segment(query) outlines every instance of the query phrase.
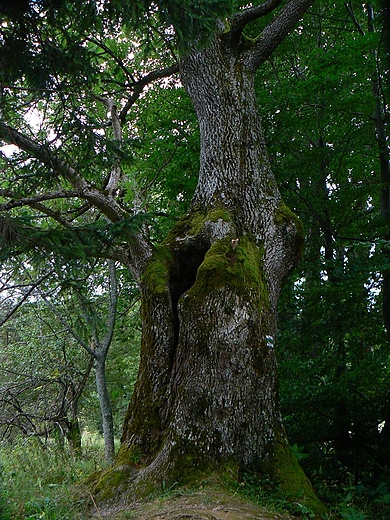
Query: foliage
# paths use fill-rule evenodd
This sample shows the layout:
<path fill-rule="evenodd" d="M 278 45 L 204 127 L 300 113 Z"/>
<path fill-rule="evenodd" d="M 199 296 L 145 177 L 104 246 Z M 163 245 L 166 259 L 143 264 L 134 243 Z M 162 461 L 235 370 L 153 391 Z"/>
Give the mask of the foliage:
<path fill-rule="evenodd" d="M 13 319 L 2 330 L 1 369 L 0 373 L 1 395 L 0 405 L 1 413 L 1 422 L 0 426 L 1 436 L 13 438 L 22 431 L 27 435 L 36 435 L 45 438 L 51 433 L 63 434 L 71 420 L 71 410 L 77 387 L 81 384 L 88 367 L 88 359 L 63 332 L 61 334 L 57 324 L 52 321 L 45 310 L 36 305 L 25 306 L 23 316 Z"/>
<path fill-rule="evenodd" d="M 38 159 L 25 152 L 1 154 L 0 161 L 2 167 L 0 201 L 7 201 L 9 197 L 26 199 L 21 208 L 9 211 L 0 221 L 2 258 L 17 254 L 33 252 L 38 258 L 45 249 L 64 257 L 94 255 L 107 256 L 109 247 L 122 242 L 147 221 L 155 231 L 156 239 L 166 232 L 167 221 L 162 212 L 174 217 L 187 206 L 194 189 L 198 159 L 197 130 L 187 96 L 176 80 L 166 80 L 163 89 L 148 86 L 148 96 L 141 96 L 147 71 L 172 65 L 176 60 L 175 52 L 165 41 L 170 37 L 159 24 L 152 2 L 89 2 L 83 9 L 83 22 L 74 26 L 80 8 L 70 1 L 48 2 L 25 3 L 22 10 L 4 8 L 7 19 L 0 34 L 1 90 L 0 108 L 2 121 L 39 140 L 42 144 Z M 99 192 L 98 197 L 104 195 L 110 173 L 119 160 L 121 171 L 120 196 L 122 213 L 120 221 L 108 223 L 98 219 L 89 204 L 76 196 L 68 179 L 61 178 L 59 163 L 69 165 Z M 111 100 L 121 111 L 122 132 L 120 143 L 110 127 L 110 113 L 107 103 Z M 149 24 L 148 45 L 144 45 L 138 32 L 138 22 L 145 28 L 146 18 Z M 168 2 L 161 5 L 160 15 L 166 21 L 172 8 Z M 132 120 L 128 121 L 128 112 L 135 101 L 139 107 Z M 186 4 L 181 3 L 181 15 L 192 12 Z M 214 19 L 213 10 L 202 21 Z M 29 202 L 33 193 L 38 206 Z M 56 157 L 58 167 L 53 166 L 52 156 Z M 183 122 L 190 113 L 190 121 Z M 129 37 L 130 28 L 135 32 Z"/>
<path fill-rule="evenodd" d="M 293 502 L 284 495 L 280 488 L 280 483 L 271 480 L 265 476 L 260 480 L 248 474 L 244 474 L 239 484 L 234 491 L 247 500 L 259 505 L 264 506 L 271 511 L 289 514 L 307 520 L 315 516 L 313 512 L 302 503 L 299 502 L 299 498 Z"/>

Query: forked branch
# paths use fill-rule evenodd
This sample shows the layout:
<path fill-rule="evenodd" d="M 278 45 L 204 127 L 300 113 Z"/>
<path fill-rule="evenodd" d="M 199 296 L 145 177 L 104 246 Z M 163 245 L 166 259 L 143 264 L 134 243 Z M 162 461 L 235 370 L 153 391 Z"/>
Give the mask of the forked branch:
<path fill-rule="evenodd" d="M 119 220 L 126 215 L 123 208 L 111 197 L 90 186 L 87 182 L 77 171 L 64 161 L 57 156 L 55 152 L 51 150 L 47 144 L 41 144 L 19 132 L 4 123 L 0 122 L 0 139 L 4 140 L 6 143 L 15 145 L 40 161 L 47 167 L 53 170 L 60 176 L 67 180 L 74 188 L 79 198 L 86 200 L 92 204 L 104 214 L 110 221 L 114 222 Z"/>
<path fill-rule="evenodd" d="M 60 191 L 44 193 L 28 197 L 17 198 L 17 195 L 12 192 L 13 191 L 0 189 L 0 196 L 6 197 L 12 199 L 5 203 L 0 204 L 0 212 L 8 211 L 14 208 L 21 207 L 28 205 L 31 205 L 50 200 L 58 199 L 63 198 L 72 198 L 77 196 L 77 192 L 73 191 Z"/>

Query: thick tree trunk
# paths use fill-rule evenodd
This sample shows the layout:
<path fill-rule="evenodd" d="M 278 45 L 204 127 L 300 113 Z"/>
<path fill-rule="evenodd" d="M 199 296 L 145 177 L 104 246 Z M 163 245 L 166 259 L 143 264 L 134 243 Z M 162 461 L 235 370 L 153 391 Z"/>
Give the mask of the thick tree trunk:
<path fill-rule="evenodd" d="M 125 421 L 117 469 L 128 476 L 137 490 L 162 483 L 190 481 L 215 471 L 233 473 L 238 477 L 245 471 L 282 481 L 285 491 L 295 498 L 302 491 L 315 508 L 319 508 L 308 482 L 288 448 L 279 409 L 274 345 L 276 332 L 276 307 L 281 284 L 299 258 L 304 235 L 296 217 L 283 203 L 268 161 L 254 93 L 253 74 L 237 56 L 227 51 L 222 39 L 202 51 L 191 53 L 182 60 L 181 75 L 195 106 L 201 131 L 201 165 L 199 181 L 189 213 L 176 224 L 163 245 L 156 250 L 144 273 L 141 286 L 143 331 L 140 371 L 134 394 Z M 98 487 L 104 491 L 107 482 L 103 479 Z"/>

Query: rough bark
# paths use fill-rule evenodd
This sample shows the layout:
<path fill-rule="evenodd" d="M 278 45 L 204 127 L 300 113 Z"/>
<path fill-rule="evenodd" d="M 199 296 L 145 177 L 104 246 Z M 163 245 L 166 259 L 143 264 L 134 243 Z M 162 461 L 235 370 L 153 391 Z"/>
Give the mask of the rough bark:
<path fill-rule="evenodd" d="M 201 136 L 200 171 L 198 184 L 193 201 L 193 207 L 225 207 L 233 214 L 236 235 L 250 234 L 265 247 L 264 262 L 272 308 L 275 308 L 280 288 L 285 278 L 297 261 L 299 250 L 295 241 L 297 235 L 297 221 L 283 203 L 270 167 L 258 112 L 254 88 L 254 74 L 246 65 L 246 53 L 236 56 L 222 37 L 205 51 L 193 53 L 183 60 L 181 70 L 182 81 L 189 92 L 197 113 Z"/>
<path fill-rule="evenodd" d="M 141 283 L 143 332 L 139 377 L 125 420 L 121 447 L 115 468 L 102 476 L 95 490 L 104 498 L 122 486 L 130 493 L 148 492 L 162 483 L 190 482 L 215 472 L 234 474 L 238 479 L 245 471 L 260 476 L 265 474 L 281 482 L 286 493 L 295 498 L 301 493 L 318 513 L 321 509 L 304 474 L 289 450 L 279 410 L 274 344 L 276 332 L 276 307 L 280 289 L 286 277 L 299 259 L 303 238 L 303 231 L 297 218 L 283 203 L 270 167 L 260 123 L 254 89 L 254 70 L 247 66 L 247 53 L 234 52 L 230 34 L 217 39 L 205 49 L 189 53 L 181 61 L 181 78 L 191 97 L 197 113 L 201 136 L 201 153 L 199 181 L 189 213 L 176 224 L 162 246 L 156 249 L 144 272 Z"/>

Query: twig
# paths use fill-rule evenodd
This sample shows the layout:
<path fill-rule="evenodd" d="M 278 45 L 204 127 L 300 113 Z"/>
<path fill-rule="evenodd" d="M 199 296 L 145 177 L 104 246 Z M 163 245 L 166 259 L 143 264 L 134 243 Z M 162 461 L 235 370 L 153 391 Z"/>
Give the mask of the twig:
<path fill-rule="evenodd" d="M 101 519 L 104 517 L 102 517 L 98 508 L 95 500 L 94 499 L 93 495 L 90 492 L 90 496 L 92 501 L 94 505 L 99 518 Z"/>

